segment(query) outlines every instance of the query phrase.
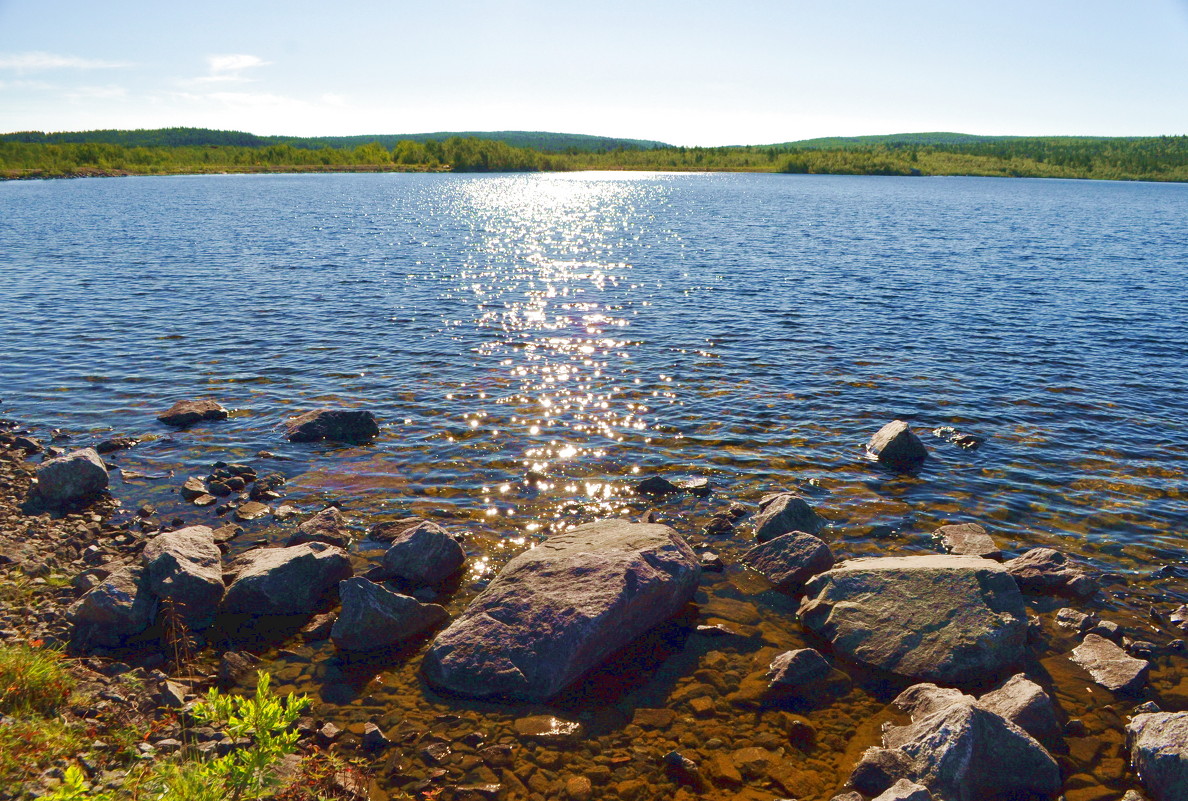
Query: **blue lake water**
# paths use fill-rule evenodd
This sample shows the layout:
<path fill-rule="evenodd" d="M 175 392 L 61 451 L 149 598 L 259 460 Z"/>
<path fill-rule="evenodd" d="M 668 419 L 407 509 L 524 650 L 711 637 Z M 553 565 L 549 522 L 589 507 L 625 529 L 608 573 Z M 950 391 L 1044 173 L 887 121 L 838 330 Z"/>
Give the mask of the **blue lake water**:
<path fill-rule="evenodd" d="M 125 434 L 145 441 L 109 456 L 113 493 L 129 510 L 149 501 L 160 517 L 219 525 L 226 518 L 183 502 L 176 489 L 220 458 L 287 475 L 286 500 L 309 512 L 336 500 L 359 522 L 425 515 L 464 535 L 472 565 L 458 593 L 441 600 L 456 614 L 506 558 L 553 531 L 605 516 L 638 515 L 650 507 L 692 540 L 733 561 L 752 542 L 746 523 L 730 538 L 699 533 L 711 516 L 780 488 L 801 490 L 830 524 L 823 535 L 838 557 L 937 551 L 932 531 L 942 523 L 981 522 L 1006 552 L 1050 544 L 1118 576 L 1094 607 L 1136 636 L 1157 637 L 1147 607 L 1188 602 L 1188 573 L 1152 576 L 1155 569 L 1185 560 L 1188 351 L 1188 186 L 1010 179 L 610 173 L 546 175 L 328 175 L 216 176 L 0 183 L 0 411 L 45 438 L 60 427 L 74 447 Z M 516 772 L 557 798 L 568 771 L 614 780 L 621 798 L 673 798 L 655 765 L 673 747 L 704 761 L 727 749 L 787 743 L 781 710 L 735 709 L 731 696 L 778 651 L 809 644 L 791 614 L 796 604 L 739 566 L 703 576 L 698 620 L 732 627 L 738 636 L 650 642 L 646 669 L 626 656 L 559 708 L 589 726 L 583 748 L 562 758 L 547 748 L 517 750 Z M 441 699 L 421 683 L 416 650 L 370 664 L 341 659 L 329 644 L 292 644 L 263 654 L 281 689 L 312 693 L 317 715 L 359 729 L 370 719 L 465 749 L 460 737 L 478 729 L 492 742 L 519 743 L 510 722 L 534 709 Z M 850 691 L 806 710 L 818 743 L 786 764 L 779 795 L 766 778 L 746 780 L 752 798 L 830 798 L 864 747 L 877 743 L 892 688 L 857 679 Z M 1135 785 L 1121 752 L 1119 714 L 1134 703 L 1104 698 L 1066 658 L 1074 642 L 1040 605 L 1049 647 L 1041 653 L 1044 684 L 1082 727 L 1061 767 L 1080 784 L 1116 796 Z M 382 436 L 367 448 L 286 443 L 285 418 L 321 405 L 368 408 L 381 419 Z M 889 475 L 862 457 L 866 439 L 892 418 L 909 420 L 932 454 L 918 476 Z M 376 779 L 388 788 L 500 779 L 465 759 L 440 774 L 408 748 L 400 768 Z M 154 419 L 177 399 L 210 396 L 234 411 L 229 420 L 174 432 Z M 630 490 L 643 476 L 708 476 L 714 492 L 648 503 Z M 1182 656 L 1158 657 L 1151 683 L 1165 709 L 1188 705 Z M 670 731 L 644 731 L 630 723 L 636 707 L 666 707 L 678 713 Z M 984 438 L 981 448 L 966 451 L 930 433 L 943 425 Z M 284 536 L 267 520 L 251 524 L 232 549 Z M 718 699 L 708 717 L 687 707 L 696 694 Z"/>
<path fill-rule="evenodd" d="M 0 184 L 0 326 L 4 412 L 34 426 L 64 428 L 84 443 L 106 434 L 167 434 L 154 415 L 180 397 L 208 396 L 238 411 L 231 421 L 155 440 L 112 461 L 150 470 L 163 464 L 199 473 L 214 459 L 268 450 L 281 454 L 296 491 L 374 513 L 435 511 L 504 537 L 530 537 L 556 527 L 629 510 L 633 475 L 709 475 L 721 496 L 743 499 L 817 478 L 821 512 L 858 548 L 873 528 L 907 550 L 932 547 L 928 533 L 939 522 L 982 521 L 1009 546 L 1057 542 L 1121 568 L 1180 557 L 1188 508 L 1184 483 L 1188 233 L 1188 186 L 1033 180 L 744 175 L 578 174 L 511 176 L 398 175 L 216 176 Z M 342 404 L 372 409 L 384 424 L 384 436 L 369 450 L 288 445 L 278 435 L 283 417 L 307 408 Z M 933 450 L 932 462 L 915 480 L 883 476 L 861 458 L 860 445 L 883 421 L 908 418 Z M 966 452 L 927 434 L 944 424 L 988 438 L 983 448 Z M 161 495 L 159 486 L 128 486 L 128 498 Z M 692 522 L 709 506 L 685 504 Z"/>

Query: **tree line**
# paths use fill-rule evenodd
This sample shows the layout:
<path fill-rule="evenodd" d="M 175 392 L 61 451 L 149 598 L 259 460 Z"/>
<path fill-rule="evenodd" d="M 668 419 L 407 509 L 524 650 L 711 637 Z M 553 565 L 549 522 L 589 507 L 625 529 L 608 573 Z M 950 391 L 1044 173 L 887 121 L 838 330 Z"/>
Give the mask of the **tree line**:
<path fill-rule="evenodd" d="M 494 138 L 454 137 L 444 140 L 402 139 L 390 147 L 377 141 L 346 147 L 299 147 L 287 142 L 262 145 L 228 144 L 127 145 L 114 142 L 72 143 L 25 141 L 9 136 L 0 139 L 0 178 L 27 178 L 89 175 L 205 173 L 209 172 L 394 171 L 516 172 L 584 170 L 737 171 L 827 174 L 909 175 L 968 175 L 1170 181 L 1188 181 L 1188 137 L 1108 138 L 975 138 L 927 143 L 919 138 L 827 146 L 780 145 L 703 148 L 671 147 L 549 151 L 514 146 Z"/>

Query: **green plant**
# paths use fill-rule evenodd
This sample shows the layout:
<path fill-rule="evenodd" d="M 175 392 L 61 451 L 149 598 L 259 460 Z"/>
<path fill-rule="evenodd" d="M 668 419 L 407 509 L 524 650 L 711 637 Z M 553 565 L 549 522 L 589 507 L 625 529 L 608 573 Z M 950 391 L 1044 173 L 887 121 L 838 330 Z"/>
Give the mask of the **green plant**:
<path fill-rule="evenodd" d="M 130 778 L 123 789 L 134 798 L 150 798 L 156 801 L 239 801 L 260 798 L 282 782 L 276 772 L 280 759 L 295 752 L 299 734 L 292 728 L 302 710 L 308 706 L 309 699 L 291 694 L 281 699 L 271 691 L 269 674 L 259 670 L 259 683 L 254 698 L 222 694 L 215 688 L 192 707 L 191 714 L 200 724 L 215 726 L 234 739 L 249 738 L 252 744 L 211 760 L 164 759 Z M 44 797 L 45 801 L 115 801 L 114 793 L 89 789 L 84 772 L 75 765 L 67 769 L 62 784 Z"/>
<path fill-rule="evenodd" d="M 74 683 L 62 661 L 62 655 L 57 651 L 24 645 L 0 645 L 0 714 L 49 714 L 68 697 Z"/>
<path fill-rule="evenodd" d="M 203 699 L 193 707 L 191 714 L 199 723 L 220 728 L 233 739 L 250 738 L 253 744 L 203 764 L 203 773 L 225 790 L 224 796 L 233 800 L 256 798 L 279 783 L 275 770 L 281 758 L 295 752 L 299 736 L 293 727 L 300 714 L 310 703 L 307 697 L 290 694 L 282 700 L 273 694 L 270 687 L 271 677 L 266 671 L 258 671 L 257 691 L 253 698 L 223 694 L 212 688 Z"/>
<path fill-rule="evenodd" d="M 88 786 L 85 773 L 76 764 L 67 767 L 61 784 L 51 792 L 42 797 L 48 801 L 114 801 L 116 797 L 114 793 L 105 791 L 93 791 Z"/>

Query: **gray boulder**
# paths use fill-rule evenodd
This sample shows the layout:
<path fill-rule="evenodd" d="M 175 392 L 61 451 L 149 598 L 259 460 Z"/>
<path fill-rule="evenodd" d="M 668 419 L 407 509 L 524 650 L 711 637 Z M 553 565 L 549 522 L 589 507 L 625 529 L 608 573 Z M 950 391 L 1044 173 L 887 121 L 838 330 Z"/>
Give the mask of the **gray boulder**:
<path fill-rule="evenodd" d="M 229 415 L 228 411 L 218 403 L 212 400 L 183 400 L 177 402 L 168 410 L 158 416 L 158 420 L 168 425 L 180 428 L 189 426 L 201 421 L 227 419 Z"/>
<path fill-rule="evenodd" d="M 798 592 L 810 578 L 831 568 L 834 563 L 834 557 L 827 544 L 815 536 L 797 531 L 768 540 L 748 550 L 742 557 L 742 562 L 761 573 L 781 591 L 793 593 Z"/>
<path fill-rule="evenodd" d="M 871 439 L 866 447 L 869 456 L 885 466 L 898 471 L 911 471 L 920 467 L 927 458 L 927 451 L 923 443 L 910 429 L 909 425 L 900 419 L 883 426 Z"/>
<path fill-rule="evenodd" d="M 461 545 L 442 528 L 431 522 L 421 522 L 395 536 L 383 558 L 381 572 L 385 577 L 399 579 L 417 587 L 437 585 L 460 570 L 465 561 L 465 553 Z"/>
<path fill-rule="evenodd" d="M 330 638 L 339 649 L 354 651 L 368 651 L 386 648 L 412 638 L 445 622 L 449 618 L 446 610 L 438 605 L 421 603 L 411 597 L 393 592 L 364 578 L 354 577 L 341 582 L 339 587 L 342 609 L 331 630 Z"/>
<path fill-rule="evenodd" d="M 1003 564 L 1015 579 L 1022 591 L 1030 593 L 1067 595 L 1080 598 L 1092 596 L 1099 588 L 1098 582 L 1074 564 L 1062 553 L 1050 548 L 1035 548 Z"/>
<path fill-rule="evenodd" d="M 511 560 L 482 594 L 433 642 L 422 666 L 428 680 L 439 688 L 475 697 L 502 696 L 531 700 L 546 700 L 606 660 L 613 653 L 680 610 L 692 599 L 700 576 L 699 560 L 689 546 L 669 526 L 609 520 L 584 525 L 549 539 Z"/>
<path fill-rule="evenodd" d="M 233 576 L 223 598 L 223 610 L 229 613 L 260 615 L 290 615 L 312 613 L 326 594 L 353 573 L 348 556 L 342 549 L 318 542 L 280 548 L 259 548 L 244 552 L 232 562 L 229 571 Z"/>
<path fill-rule="evenodd" d="M 292 442 L 308 442 L 326 440 L 351 444 L 365 444 L 380 434 L 378 424 L 373 413 L 363 410 L 320 409 L 311 411 L 290 419 L 286 425 L 286 436 Z"/>
<path fill-rule="evenodd" d="M 815 535 L 824 528 L 826 523 L 801 496 L 794 493 L 779 493 L 763 497 L 760 503 L 760 513 L 755 517 L 756 540 L 762 543 L 792 532 L 802 532 Z"/>
<path fill-rule="evenodd" d="M 352 537 L 347 518 L 338 508 L 331 506 L 319 512 L 299 525 L 297 529 L 288 539 L 286 544 L 290 546 L 313 542 L 320 542 L 344 548 L 350 544 Z"/>
<path fill-rule="evenodd" d="M 1126 729 L 1132 764 L 1146 789 L 1154 796 L 1155 801 L 1188 801 L 1188 712 L 1169 713 L 1158 712 L 1135 715 Z"/>
<path fill-rule="evenodd" d="M 932 801 L 932 796 L 926 787 L 906 779 L 901 779 L 877 797 L 872 801 Z"/>
<path fill-rule="evenodd" d="M 89 591 L 69 608 L 67 616 L 74 626 L 76 640 L 102 646 L 120 646 L 126 638 L 142 633 L 154 622 L 157 606 L 156 601 L 148 587 L 143 568 L 139 566 L 122 566 L 115 569 L 101 582 Z"/>
<path fill-rule="evenodd" d="M 66 507 L 83 504 L 92 501 L 107 489 L 109 482 L 108 472 L 102 460 L 93 448 L 83 448 L 43 462 L 37 468 L 33 493 L 36 499 L 50 507 Z"/>
<path fill-rule="evenodd" d="M 975 703 L 975 698 L 957 689 L 940 687 L 932 683 L 919 683 L 906 688 L 892 701 L 893 705 L 908 715 L 914 722 L 935 713 L 955 703 Z"/>
<path fill-rule="evenodd" d="M 221 564 L 221 552 L 216 545 L 213 530 L 205 526 L 193 526 L 159 535 L 147 543 L 141 556 L 149 586 L 155 596 L 162 601 L 174 604 L 177 612 L 191 630 L 201 630 L 211 625 L 224 592 Z"/>
<path fill-rule="evenodd" d="M 927 787 L 934 796 L 951 801 L 985 801 L 1008 798 L 1051 797 L 1062 786 L 1059 766 L 1044 747 L 1024 731 L 1000 716 L 970 703 L 954 703 L 907 726 L 889 728 L 884 734 L 884 747 L 903 753 L 910 761 L 909 779 Z"/>
<path fill-rule="evenodd" d="M 983 527 L 975 523 L 940 526 L 932 536 L 939 538 L 947 552 L 959 555 L 975 556 L 992 559 L 1001 556 L 1001 551 Z"/>
<path fill-rule="evenodd" d="M 1112 641 L 1093 633 L 1088 633 L 1071 654 L 1072 660 L 1089 672 L 1095 682 L 1113 692 L 1122 693 L 1136 693 L 1145 686 L 1150 665 L 1148 661 L 1132 657 Z"/>
<path fill-rule="evenodd" d="M 1052 700 L 1040 685 L 1028 679 L 1022 674 L 1016 674 L 996 689 L 981 696 L 978 700 L 978 705 L 1001 716 L 1021 728 L 1045 746 L 1054 747 L 1062 741 L 1062 729 Z"/>
<path fill-rule="evenodd" d="M 803 625 L 831 642 L 836 652 L 865 664 L 907 677 L 956 685 L 980 682 L 1022 659 L 1027 626 L 1023 599 L 1010 575 L 997 562 L 966 556 L 930 555 L 905 557 L 868 558 L 845 561 L 808 581 L 800 608 Z"/>

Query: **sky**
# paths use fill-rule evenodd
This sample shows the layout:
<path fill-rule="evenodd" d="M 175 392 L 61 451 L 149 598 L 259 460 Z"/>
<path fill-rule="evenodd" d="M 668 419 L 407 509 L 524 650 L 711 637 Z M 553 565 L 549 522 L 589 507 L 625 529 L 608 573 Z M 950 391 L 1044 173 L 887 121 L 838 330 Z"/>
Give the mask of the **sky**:
<path fill-rule="evenodd" d="M 299 136 L 390 134 L 447 131 L 538 130 L 657 140 L 678 145 L 768 144 L 816 137 L 939 131 L 995 135 L 1188 135 L 1188 0 L 1000 0 L 994 3 L 920 0 L 733 0 L 601 0 L 579 4 L 562 0 L 473 0 L 324 2 L 248 0 L 171 3 L 124 0 L 0 0 L 0 132 L 188 126 Z"/>

